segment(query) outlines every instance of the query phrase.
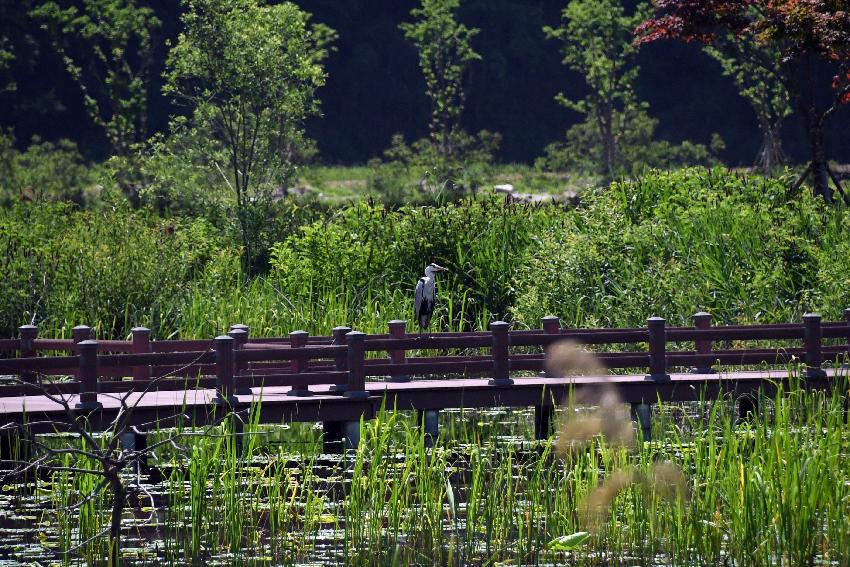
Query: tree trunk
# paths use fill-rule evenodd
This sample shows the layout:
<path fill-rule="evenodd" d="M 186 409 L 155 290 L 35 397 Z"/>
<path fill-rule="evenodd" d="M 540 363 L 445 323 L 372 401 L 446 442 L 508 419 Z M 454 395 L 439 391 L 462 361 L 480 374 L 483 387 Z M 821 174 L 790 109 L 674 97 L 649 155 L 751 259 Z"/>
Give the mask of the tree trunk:
<path fill-rule="evenodd" d="M 776 170 L 784 161 L 780 131 L 781 125 L 781 120 L 773 124 L 766 120 L 760 120 L 760 128 L 762 132 L 762 143 L 756 160 L 755 167 L 769 176 L 773 176 Z"/>
<path fill-rule="evenodd" d="M 603 144 L 603 155 L 606 176 L 612 180 L 615 172 L 616 150 L 616 143 L 614 134 L 613 115 L 613 108 L 608 103 L 603 110 L 603 115 L 600 120 L 601 124 L 601 133 Z"/>
<path fill-rule="evenodd" d="M 811 152 L 811 173 L 813 177 L 813 192 L 822 196 L 828 204 L 833 204 L 833 192 L 829 185 L 829 180 L 828 167 L 825 148 L 823 127 L 820 125 L 818 120 L 812 120 L 810 117 L 808 127 Z"/>
<path fill-rule="evenodd" d="M 109 482 L 113 497 L 110 525 L 109 552 L 109 567 L 118 567 L 120 558 L 120 542 L 121 520 L 126 498 L 126 492 L 117 470 L 108 471 Z"/>

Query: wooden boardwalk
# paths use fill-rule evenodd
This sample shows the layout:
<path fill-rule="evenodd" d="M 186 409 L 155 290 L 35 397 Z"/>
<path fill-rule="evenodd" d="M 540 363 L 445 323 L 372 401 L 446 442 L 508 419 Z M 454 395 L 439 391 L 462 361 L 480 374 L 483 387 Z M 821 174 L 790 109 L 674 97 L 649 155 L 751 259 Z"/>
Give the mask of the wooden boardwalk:
<path fill-rule="evenodd" d="M 652 380 L 644 375 L 584 376 L 561 378 L 535 377 L 515 378 L 513 385 L 493 386 L 489 379 L 450 379 L 416 380 L 402 383 L 386 382 L 370 382 L 366 384 L 369 397 L 352 400 L 329 391 L 329 386 L 317 386 L 310 397 L 292 396 L 290 387 L 253 388 L 251 394 L 238 394 L 228 408 L 239 411 L 259 403 L 262 423 L 311 422 L 347 422 L 373 418 L 382 406 L 389 409 L 425 411 L 452 408 L 528 407 L 554 406 L 562 402 L 572 392 L 611 386 L 619 393 L 623 402 L 632 404 L 653 403 L 659 400 L 685 401 L 715 398 L 725 394 L 737 397 L 753 394 L 761 389 L 769 393 L 775 390 L 777 384 L 787 384 L 791 375 L 787 369 L 723 372 L 712 374 L 674 373 L 665 381 Z M 186 415 L 194 425 L 202 425 L 218 417 L 218 391 L 213 388 L 153 391 L 127 394 L 125 404 L 135 407 L 128 423 L 138 426 L 170 418 L 175 415 Z M 64 406 L 43 396 L 31 395 L 0 399 L 0 422 L 43 422 L 34 432 L 51 432 L 52 424 L 68 420 Z M 112 420 L 121 408 L 121 394 L 98 394 L 103 420 Z M 824 377 L 804 380 L 805 386 L 819 389 L 828 388 L 837 371 L 828 368 Z M 60 395 L 73 407 L 81 400 L 78 394 Z"/>
<path fill-rule="evenodd" d="M 0 352 L 11 356 L 0 360 L 0 374 L 19 376 L 12 384 L 0 385 L 0 424 L 26 424 L 34 432 L 47 431 L 85 415 L 96 429 L 110 423 L 124 407 L 127 422 L 140 428 L 166 427 L 177 419 L 197 426 L 219 420 L 225 412 L 246 410 L 259 402 L 261 423 L 304 421 L 344 424 L 372 418 L 381 407 L 432 412 L 446 408 L 535 407 L 539 432 L 550 419 L 553 408 L 572 391 L 611 385 L 626 402 L 638 407 L 658 401 L 708 400 L 727 393 L 740 398 L 789 380 L 789 368 L 797 368 L 797 379 L 807 387 L 829 388 L 837 371 L 823 363 L 844 361 L 850 352 L 850 309 L 845 321 L 822 323 L 819 314 L 806 314 L 802 323 L 715 327 L 707 313 L 695 313 L 693 327 L 667 328 L 663 319 L 651 317 L 643 329 L 563 329 L 556 317 L 543 318 L 541 329 L 511 330 L 506 322 L 492 322 L 489 332 L 406 334 L 404 321 L 391 321 L 388 334 L 368 335 L 338 326 L 329 337 L 311 337 L 299 330 L 286 337 L 251 339 L 245 325 L 234 325 L 229 334 L 205 341 L 151 341 L 148 329 L 134 329 L 132 341 L 92 341 L 89 327 L 76 327 L 72 340 L 40 339 L 36 327 L 22 326 L 19 338 L 0 340 Z M 565 338 L 599 349 L 597 360 L 614 371 L 611 376 L 545 377 L 546 349 Z"/>

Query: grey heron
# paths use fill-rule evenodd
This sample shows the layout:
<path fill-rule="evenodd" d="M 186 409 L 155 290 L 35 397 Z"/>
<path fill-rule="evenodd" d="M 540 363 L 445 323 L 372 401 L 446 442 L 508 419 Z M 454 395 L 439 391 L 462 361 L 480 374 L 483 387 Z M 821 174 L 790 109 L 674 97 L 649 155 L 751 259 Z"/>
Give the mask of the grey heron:
<path fill-rule="evenodd" d="M 415 315 L 420 328 L 420 332 L 424 332 L 429 325 L 434 309 L 436 299 L 435 272 L 446 272 L 449 270 L 434 263 L 430 263 L 425 269 L 425 275 L 419 279 L 415 289 Z"/>

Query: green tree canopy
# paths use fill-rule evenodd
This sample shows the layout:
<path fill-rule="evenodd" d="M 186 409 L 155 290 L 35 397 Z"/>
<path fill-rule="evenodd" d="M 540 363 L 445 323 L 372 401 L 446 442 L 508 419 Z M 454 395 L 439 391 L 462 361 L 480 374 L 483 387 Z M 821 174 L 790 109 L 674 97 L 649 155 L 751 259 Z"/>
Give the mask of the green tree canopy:
<path fill-rule="evenodd" d="M 86 110 L 94 122 L 103 128 L 115 154 L 128 157 L 147 136 L 147 110 L 150 73 L 154 59 L 153 36 L 162 24 L 152 9 L 133 0 L 84 0 L 80 3 L 66 0 L 49 0 L 32 9 L 32 15 L 41 20 L 54 39 L 54 45 L 62 56 L 68 71 L 83 91 Z"/>
<path fill-rule="evenodd" d="M 192 137 L 204 144 L 209 161 L 235 196 L 236 214 L 246 261 L 250 266 L 253 236 L 264 221 L 256 215 L 278 187 L 286 191 L 299 152 L 304 146 L 303 124 L 306 118 L 320 112 L 316 91 L 325 83 L 325 75 L 322 63 L 335 33 L 327 26 L 309 23 L 309 15 L 290 2 L 269 6 L 257 0 L 185 0 L 184 29 L 167 59 L 167 81 L 164 91 L 193 110 L 188 128 L 204 130 L 206 135 Z"/>
<path fill-rule="evenodd" d="M 619 140 L 638 114 L 645 110 L 645 106 L 638 102 L 634 92 L 634 83 L 640 70 L 634 61 L 637 49 L 633 42 L 633 30 L 649 13 L 647 4 L 640 4 L 633 15 L 626 15 L 620 0 L 571 0 L 562 12 L 563 24 L 557 28 L 546 26 L 543 31 L 548 37 L 562 41 L 563 63 L 583 76 L 589 92 L 583 100 L 570 100 L 561 93 L 555 98 L 561 104 L 586 116 L 587 120 L 595 125 L 603 145 L 604 172 L 610 177 L 617 170 L 620 157 Z"/>
<path fill-rule="evenodd" d="M 417 20 L 400 24 L 400 28 L 408 39 L 416 46 L 419 56 L 419 64 L 426 82 L 426 93 L 431 101 L 430 135 L 441 156 L 445 158 L 453 156 L 453 137 L 458 127 L 459 118 L 462 113 L 465 99 L 463 81 L 470 63 L 481 58 L 471 45 L 471 41 L 480 30 L 467 27 L 456 20 L 456 12 L 460 0 L 422 0 L 421 7 L 412 10 L 411 15 Z"/>
<path fill-rule="evenodd" d="M 727 33 L 712 44 L 705 45 L 704 51 L 719 62 L 723 69 L 723 73 L 733 79 L 741 95 L 748 100 L 756 115 L 762 136 L 762 144 L 756 159 L 756 166 L 770 176 L 784 160 L 781 138 L 781 127 L 784 119 L 792 113 L 791 105 L 787 90 L 774 71 L 769 71 L 771 65 L 780 60 L 781 55 L 775 46 L 757 43 L 750 36 Z"/>

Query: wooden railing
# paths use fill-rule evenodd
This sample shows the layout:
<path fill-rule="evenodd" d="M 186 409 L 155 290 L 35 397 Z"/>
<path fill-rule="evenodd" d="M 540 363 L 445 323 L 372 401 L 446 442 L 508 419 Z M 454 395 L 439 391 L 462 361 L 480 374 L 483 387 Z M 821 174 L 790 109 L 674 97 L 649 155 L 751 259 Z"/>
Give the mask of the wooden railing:
<path fill-rule="evenodd" d="M 325 385 L 324 390 L 358 400 L 367 397 L 366 379 L 382 375 L 390 381 L 408 381 L 412 375 L 487 375 L 493 387 L 510 388 L 515 372 L 543 372 L 546 346 L 567 338 L 589 345 L 646 345 L 646 350 L 599 351 L 598 359 L 610 369 L 647 369 L 646 380 L 668 381 L 671 368 L 683 368 L 706 374 L 714 372 L 713 366 L 783 365 L 795 359 L 805 364 L 806 378 L 824 377 L 823 361 L 843 360 L 850 352 L 850 308 L 843 321 L 823 323 L 819 314 L 805 314 L 802 323 L 711 327 L 711 314 L 696 313 L 693 327 L 667 328 L 663 318 L 649 317 L 646 327 L 623 329 L 563 329 L 557 317 L 543 317 L 540 329 L 510 330 L 508 322 L 492 322 L 489 331 L 475 332 L 420 334 L 407 333 L 405 321 L 390 321 L 388 333 L 369 335 L 343 327 L 334 328 L 331 336 L 310 337 L 305 331 L 294 331 L 287 337 L 250 339 L 248 327 L 234 324 L 229 333 L 211 340 L 152 341 L 148 328 L 133 328 L 131 341 L 93 340 L 90 327 L 74 327 L 71 339 L 39 339 L 36 326 L 22 325 L 19 338 L 0 340 L 0 351 L 17 356 L 0 359 L 0 374 L 21 376 L 20 383 L 0 386 L 0 397 L 35 395 L 45 392 L 80 394 L 80 408 L 97 407 L 97 393 L 137 390 L 180 390 L 188 388 L 216 388 L 220 400 L 227 400 L 254 387 L 289 386 L 291 396 L 313 396 L 312 386 Z M 778 348 L 715 348 L 715 343 L 732 341 L 798 341 L 797 345 Z M 460 354 L 408 357 L 409 351 L 436 350 L 461 350 Z M 35 381 L 40 376 L 61 375 L 74 377 L 72 381 Z M 671 350 L 668 343 L 693 343 L 693 350 Z M 824 345 L 824 339 L 843 339 L 840 344 Z M 68 352 L 65 356 L 42 356 L 46 352 Z M 487 352 L 468 355 L 469 349 Z M 538 352 L 515 352 L 521 348 Z"/>

